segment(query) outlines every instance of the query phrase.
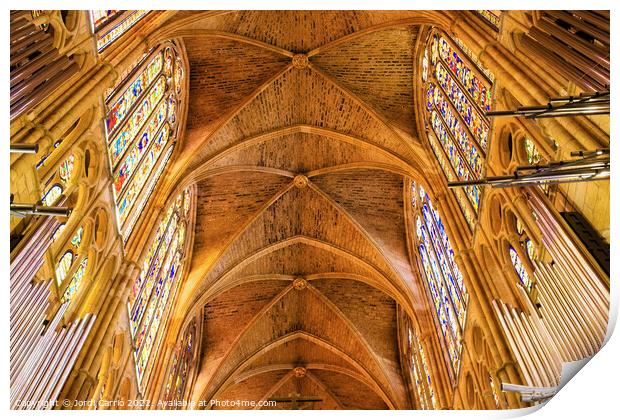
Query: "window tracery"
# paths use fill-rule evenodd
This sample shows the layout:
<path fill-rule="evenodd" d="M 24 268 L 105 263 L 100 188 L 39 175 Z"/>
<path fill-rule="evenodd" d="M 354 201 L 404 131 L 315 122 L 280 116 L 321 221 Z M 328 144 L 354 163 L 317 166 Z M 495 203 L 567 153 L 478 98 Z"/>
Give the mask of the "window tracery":
<path fill-rule="evenodd" d="M 97 49 L 100 53 L 128 31 L 151 11 L 145 10 L 124 11 L 120 10 L 91 10 L 91 19 L 94 32 L 97 38 Z"/>
<path fill-rule="evenodd" d="M 137 65 L 133 72 L 124 80 L 106 100 L 107 113 L 105 123 L 109 157 L 113 170 L 113 190 L 120 229 L 124 240 L 127 240 L 144 206 L 168 162 L 176 140 L 178 127 L 176 114 L 179 103 L 178 95 L 182 90 L 183 65 L 176 47 L 173 43 L 165 43 L 156 49 Z"/>
<path fill-rule="evenodd" d="M 418 197 L 415 202 L 412 200 L 415 218 L 417 247 L 421 262 L 423 275 L 440 330 L 450 361 L 450 369 L 453 379 L 457 377 L 460 365 L 461 352 L 462 348 L 461 341 L 466 319 L 468 296 L 461 272 L 456 262 L 455 254 L 438 211 L 433 206 L 428 195 L 422 186 L 418 186 Z"/>
<path fill-rule="evenodd" d="M 430 68 L 428 80 L 423 66 L 423 80 L 427 81 L 426 94 L 426 110 L 428 129 L 427 136 L 432 150 L 445 176 L 448 181 L 468 181 L 484 177 L 486 156 L 489 140 L 490 124 L 484 113 L 491 109 L 493 81 L 492 75 L 486 70 L 480 67 L 478 61 L 469 56 L 471 52 L 464 51 L 462 43 L 440 33 L 433 33 L 424 54 L 425 59 L 430 53 Z M 470 186 L 453 190 L 457 201 L 469 226 L 473 230 L 480 207 L 482 196 L 482 189 L 478 186 Z"/>
<path fill-rule="evenodd" d="M 183 269 L 183 258 L 186 252 L 186 243 L 185 239 L 189 212 L 184 209 L 191 207 L 192 193 L 187 190 L 178 195 L 176 199 L 168 208 L 157 228 L 152 241 L 144 258 L 141 271 L 134 283 L 130 296 L 128 304 L 130 323 L 130 331 L 134 345 L 134 358 L 138 380 L 141 387 L 145 385 L 149 375 L 149 370 L 153 362 L 165 329 L 161 327 L 166 324 L 172 302 L 176 293 Z"/>

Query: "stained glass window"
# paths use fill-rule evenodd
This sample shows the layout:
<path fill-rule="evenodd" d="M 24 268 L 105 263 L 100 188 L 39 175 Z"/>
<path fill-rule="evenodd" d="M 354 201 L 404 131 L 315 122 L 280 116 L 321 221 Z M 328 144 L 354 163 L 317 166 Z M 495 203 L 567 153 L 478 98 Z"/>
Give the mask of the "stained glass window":
<path fill-rule="evenodd" d="M 429 60 L 428 53 L 428 49 L 425 49 L 422 64 L 422 81 L 426 81 L 428 77 Z"/>
<path fill-rule="evenodd" d="M 186 190 L 169 206 L 154 234 L 153 240 L 147 250 L 139 276 L 135 281 L 129 299 L 128 306 L 130 322 L 130 330 L 134 345 L 134 356 L 138 381 L 141 387 L 148 381 L 149 371 L 163 335 L 164 328 L 160 327 L 166 324 L 169 309 L 174 298 L 182 271 L 182 262 L 185 249 L 185 236 L 188 222 L 185 209 L 191 205 L 192 196 L 190 192 Z"/>
<path fill-rule="evenodd" d="M 526 239 L 525 244 L 526 251 L 528 255 L 528 256 L 532 261 L 535 260 L 535 249 L 533 244 L 531 240 L 530 239 Z"/>
<path fill-rule="evenodd" d="M 524 145 L 528 162 L 531 165 L 535 165 L 541 162 L 542 157 L 538 149 L 532 140 L 527 137 L 524 141 Z"/>
<path fill-rule="evenodd" d="M 112 20 L 119 16 L 122 11 L 118 10 L 91 10 L 91 15 L 93 26 L 95 31 L 100 29 Z"/>
<path fill-rule="evenodd" d="M 48 157 L 52 154 L 53 150 L 52 150 L 41 158 L 41 159 L 36 165 L 36 169 L 38 169 L 44 165 Z M 53 146 L 55 150 L 61 144 L 63 140 L 61 139 L 57 141 L 56 141 Z"/>
<path fill-rule="evenodd" d="M 113 190 L 120 229 L 125 242 L 129 236 L 159 177 L 167 164 L 176 138 L 177 124 L 178 95 L 183 72 L 181 59 L 174 44 L 168 42 L 153 51 L 138 64 L 134 70 L 115 90 L 106 100 L 107 111 L 105 124 L 108 143 L 108 152 L 113 171 Z"/>
<path fill-rule="evenodd" d="M 76 232 L 74 236 L 71 240 L 71 244 L 77 249 L 80 245 L 82 240 L 84 230 L 82 226 L 80 226 L 76 231 Z"/>
<path fill-rule="evenodd" d="M 74 254 L 70 251 L 66 251 L 60 259 L 57 265 L 56 272 L 56 279 L 59 286 L 62 283 L 66 277 L 72 265 Z"/>
<path fill-rule="evenodd" d="M 430 130 L 428 134 L 429 143 L 445 176 L 448 181 L 467 181 L 483 178 L 485 174 L 485 163 L 489 140 L 490 125 L 485 113 L 491 109 L 493 83 L 487 71 L 483 71 L 471 57 L 452 38 L 436 33 L 432 35 L 424 57 L 430 56 L 430 69 L 426 89 L 426 97 L 427 119 Z M 477 185 L 453 190 L 458 203 L 472 231 L 478 213 L 483 192 Z"/>
<path fill-rule="evenodd" d="M 529 138 L 525 138 L 523 143 L 526 155 L 527 161 L 529 165 L 537 165 L 543 162 L 543 158 L 539 150 L 534 142 Z M 542 189 L 545 194 L 549 193 L 549 184 L 547 183 L 537 185 Z"/>
<path fill-rule="evenodd" d="M 412 372 L 416 388 L 419 403 L 422 409 L 433 409 L 437 407 L 437 403 L 433 387 L 430 371 L 423 348 L 415 333 L 414 334 L 410 326 L 408 332 L 408 353 L 411 360 Z"/>
<path fill-rule="evenodd" d="M 51 241 L 52 243 L 56 241 L 62 232 L 65 226 L 65 223 L 62 223 L 57 227 L 51 237 Z"/>
<path fill-rule="evenodd" d="M 85 275 L 88 262 L 88 258 L 84 258 L 79 265 L 71 279 L 71 280 L 65 291 L 61 300 L 63 302 L 70 301 L 78 290 L 81 283 Z"/>
<path fill-rule="evenodd" d="M 57 201 L 60 197 L 63 191 L 63 189 L 60 185 L 56 184 L 55 184 L 46 192 L 42 198 L 42 201 L 44 205 L 49 206 L 53 206 Z"/>
<path fill-rule="evenodd" d="M 62 182 L 66 184 L 68 183 L 73 173 L 75 161 L 75 157 L 72 152 L 59 166 L 59 176 Z"/>
<path fill-rule="evenodd" d="M 424 278 L 429 296 L 434 307 L 441 334 L 450 360 L 450 369 L 453 379 L 457 377 L 460 364 L 462 332 L 465 326 L 468 297 L 462 274 L 456 262 L 455 254 L 439 213 L 433 206 L 427 193 L 420 187 L 420 199 L 417 203 L 412 202 L 415 212 L 417 246 L 420 257 Z"/>
<path fill-rule="evenodd" d="M 196 335 L 196 327 L 194 321 L 186 329 L 181 344 L 177 348 L 174 353 L 171 366 L 166 384 L 165 395 L 167 401 L 179 400 L 183 400 L 187 388 L 187 384 L 193 367 Z"/>
<path fill-rule="evenodd" d="M 509 252 L 512 263 L 519 278 L 521 283 L 526 289 L 527 291 L 531 291 L 532 283 L 528 273 L 517 251 L 511 246 L 509 248 Z"/>
<path fill-rule="evenodd" d="M 97 38 L 97 51 L 101 52 L 124 34 L 150 12 L 147 10 L 124 11 L 114 10 L 91 10 L 91 17 L 93 24 L 93 29 Z"/>

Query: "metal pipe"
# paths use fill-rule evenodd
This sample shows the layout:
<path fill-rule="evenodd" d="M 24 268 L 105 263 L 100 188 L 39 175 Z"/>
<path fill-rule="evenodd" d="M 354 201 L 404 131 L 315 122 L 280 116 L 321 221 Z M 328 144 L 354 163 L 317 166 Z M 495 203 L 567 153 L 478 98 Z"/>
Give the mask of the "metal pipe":
<path fill-rule="evenodd" d="M 539 118 L 565 116 L 605 114 L 610 112 L 610 90 L 606 91 L 583 93 L 578 96 L 572 96 L 551 98 L 546 105 L 525 106 L 519 107 L 515 110 L 494 111 L 490 111 L 484 114 L 489 117 L 498 116 L 525 116 L 528 118 Z"/>
<path fill-rule="evenodd" d="M 22 217 L 26 215 L 36 215 L 53 216 L 57 216 L 70 217 L 71 209 L 67 207 L 58 207 L 42 206 L 34 204 L 10 204 L 10 210 L 12 214 L 18 217 Z"/>
<path fill-rule="evenodd" d="M 37 144 L 11 144 L 10 147 L 10 153 L 36 154 L 37 153 L 39 149 L 39 145 Z"/>

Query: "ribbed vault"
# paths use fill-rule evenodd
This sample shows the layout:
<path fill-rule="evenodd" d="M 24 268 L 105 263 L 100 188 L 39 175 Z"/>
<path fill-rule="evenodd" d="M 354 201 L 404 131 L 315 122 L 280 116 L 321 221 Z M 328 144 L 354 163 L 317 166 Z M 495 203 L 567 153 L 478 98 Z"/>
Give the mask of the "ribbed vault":
<path fill-rule="evenodd" d="M 194 398 L 257 400 L 296 394 L 317 396 L 320 400 L 313 408 L 411 408 L 399 356 L 396 314 L 399 305 L 412 316 L 427 319 L 424 290 L 420 290 L 408 251 L 406 225 L 405 180 L 429 171 L 418 139 L 414 103 L 415 48 L 420 25 L 442 22 L 443 15 L 431 12 L 299 11 L 268 12 L 250 11 L 174 15 L 154 36 L 183 39 L 189 63 L 190 92 L 186 134 L 170 185 L 197 183 L 197 222 L 190 273 L 179 299 L 178 311 L 172 325 L 177 328 L 192 314 L 201 313 L 203 322 L 199 371 L 193 393 Z"/>

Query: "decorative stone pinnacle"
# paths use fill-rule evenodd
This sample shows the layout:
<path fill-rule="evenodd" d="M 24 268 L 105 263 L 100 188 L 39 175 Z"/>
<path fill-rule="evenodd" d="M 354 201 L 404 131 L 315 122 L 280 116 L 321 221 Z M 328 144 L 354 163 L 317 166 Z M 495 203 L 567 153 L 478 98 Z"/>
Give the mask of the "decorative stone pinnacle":
<path fill-rule="evenodd" d="M 299 69 L 303 69 L 308 67 L 309 63 L 308 56 L 305 54 L 295 54 L 292 58 L 292 64 L 294 68 Z"/>
<path fill-rule="evenodd" d="M 307 287 L 307 281 L 303 278 L 296 278 L 293 282 L 293 287 L 297 290 L 301 290 Z"/>
<path fill-rule="evenodd" d="M 293 181 L 295 186 L 300 189 L 303 188 L 307 187 L 308 183 L 308 179 L 305 175 L 301 174 L 295 176 L 294 181 Z"/>
<path fill-rule="evenodd" d="M 294 376 L 299 378 L 302 377 L 306 376 L 307 371 L 305 367 L 295 367 L 293 370 Z"/>

